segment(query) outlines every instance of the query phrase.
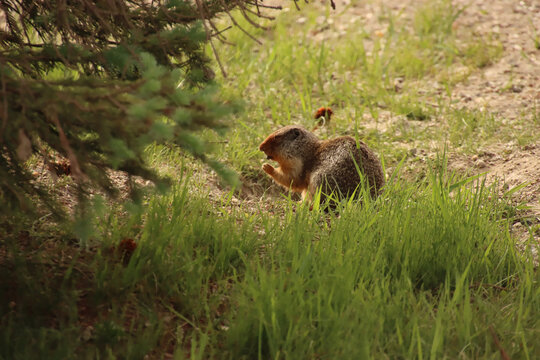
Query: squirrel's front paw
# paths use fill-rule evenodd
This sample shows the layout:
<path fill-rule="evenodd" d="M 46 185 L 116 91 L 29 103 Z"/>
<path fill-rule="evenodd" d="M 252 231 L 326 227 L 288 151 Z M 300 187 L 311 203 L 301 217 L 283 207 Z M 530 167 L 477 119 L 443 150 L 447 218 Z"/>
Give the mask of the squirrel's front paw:
<path fill-rule="evenodd" d="M 275 170 L 273 166 L 267 163 L 266 163 L 262 165 L 263 172 L 264 170 L 267 174 L 271 175 L 273 174 Z"/>

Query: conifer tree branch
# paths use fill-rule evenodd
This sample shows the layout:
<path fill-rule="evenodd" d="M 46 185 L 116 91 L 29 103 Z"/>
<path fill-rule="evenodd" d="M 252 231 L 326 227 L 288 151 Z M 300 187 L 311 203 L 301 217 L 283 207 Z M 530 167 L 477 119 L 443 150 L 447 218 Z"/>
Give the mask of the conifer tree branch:
<path fill-rule="evenodd" d="M 0 201 L 0 214 L 15 209 L 31 211 L 30 199 L 40 198 L 48 210 L 57 214 L 62 213 L 40 182 L 41 177 L 36 179 L 23 159 L 31 152 L 43 158 L 42 166 L 49 167 L 56 156 L 67 160 L 77 184 L 79 198 L 85 200 L 90 185 L 114 197 L 115 187 L 109 176 L 110 170 L 120 170 L 162 184 L 168 182 L 144 162 L 144 150 L 148 144 L 175 144 L 208 164 L 220 174 L 225 174 L 227 169 L 207 155 L 207 149 L 194 131 L 201 128 L 224 128 L 226 117 L 239 107 L 223 103 L 215 89 L 211 61 L 204 48 L 209 42 L 221 72 L 227 77 L 225 67 L 214 44 L 215 39 L 226 42 L 223 33 L 231 27 L 219 29 L 213 20 L 220 14 L 226 14 L 232 23 L 256 42 L 261 42 L 237 23 L 231 11 L 238 8 L 251 26 L 263 28 L 255 19 L 272 19 L 260 9 L 278 9 L 282 7 L 262 4 L 259 0 L 117 0 L 94 1 L 43 0 L 37 1 L 15 0 L 0 0 L 0 87 Z"/>

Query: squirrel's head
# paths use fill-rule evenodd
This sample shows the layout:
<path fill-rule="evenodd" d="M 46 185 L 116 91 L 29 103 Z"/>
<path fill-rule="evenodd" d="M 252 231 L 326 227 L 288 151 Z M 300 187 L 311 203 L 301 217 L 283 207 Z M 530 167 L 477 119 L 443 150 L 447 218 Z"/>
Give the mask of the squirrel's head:
<path fill-rule="evenodd" d="M 302 127 L 298 126 L 286 126 L 272 133 L 260 144 L 259 149 L 265 153 L 268 159 L 274 160 L 281 163 L 281 160 L 287 160 L 299 158 L 304 158 L 310 154 L 306 153 L 313 149 L 313 145 L 319 141 L 315 135 Z"/>

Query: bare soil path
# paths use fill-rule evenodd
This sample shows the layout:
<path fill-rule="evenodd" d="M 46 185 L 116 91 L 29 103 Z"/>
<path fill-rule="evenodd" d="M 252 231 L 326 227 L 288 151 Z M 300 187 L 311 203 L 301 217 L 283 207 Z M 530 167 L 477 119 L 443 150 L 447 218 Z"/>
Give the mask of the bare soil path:
<path fill-rule="evenodd" d="M 456 0 L 456 5 L 465 7 L 463 14 L 457 19 L 456 26 L 466 27 L 479 34 L 494 34 L 503 46 L 503 55 L 497 62 L 470 75 L 466 81 L 457 85 L 453 91 L 453 96 L 462 106 L 485 109 L 502 119 L 502 124 L 517 130 L 525 122 L 540 122 L 540 36 L 540 1 L 520 1 L 502 0 L 484 1 Z M 525 183 L 525 187 L 515 195 L 530 207 L 530 216 L 540 222 L 540 132 L 531 134 L 533 143 L 521 147 L 515 140 L 505 144 L 494 144 L 475 156 L 470 157 L 458 156 L 453 159 L 453 167 L 460 170 L 473 169 L 477 172 L 486 172 L 489 180 L 499 179 L 510 188 Z"/>

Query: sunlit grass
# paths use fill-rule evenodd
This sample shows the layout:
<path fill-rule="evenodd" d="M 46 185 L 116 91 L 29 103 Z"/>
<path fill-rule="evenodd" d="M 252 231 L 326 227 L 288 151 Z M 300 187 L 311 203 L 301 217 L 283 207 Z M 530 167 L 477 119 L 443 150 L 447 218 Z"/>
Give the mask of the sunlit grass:
<path fill-rule="evenodd" d="M 412 142 L 428 137 L 447 141 L 452 149 L 468 151 L 475 144 L 476 134 L 471 134 L 466 149 L 462 145 L 462 128 L 454 124 L 464 119 L 453 105 L 450 94 L 454 85 L 465 80 L 475 70 L 489 65 L 501 55 L 502 48 L 498 40 L 455 30 L 453 25 L 462 12 L 448 1 L 433 1 L 417 8 L 411 19 L 395 12 L 385 10 L 380 17 L 381 31 L 371 32 L 363 25 L 361 18 L 351 23 L 345 33 L 338 32 L 334 13 L 307 6 L 298 14 L 293 9 L 271 24 L 272 30 L 268 35 L 258 28 L 253 33 L 264 42 L 260 46 L 235 29 L 229 34 L 234 46 L 222 45 L 218 50 L 228 69 L 229 78 L 223 80 L 227 96 L 245 99 L 245 113 L 236 119 L 231 135 L 233 139 L 223 147 L 225 153 L 235 154 L 225 160 L 240 172 L 251 173 L 257 156 L 256 145 L 270 132 L 279 126 L 294 123 L 313 128 L 312 112 L 320 106 L 331 106 L 336 113 L 333 126 L 327 136 L 346 133 L 366 121 L 379 122 L 381 111 L 389 112 L 384 121 L 400 122 L 402 116 L 407 122 L 423 121 L 439 123 L 443 125 L 430 127 L 417 133 L 411 132 L 408 139 Z M 387 131 L 370 145 L 384 154 L 391 165 L 400 161 L 399 150 L 393 145 L 397 135 Z M 479 132 L 497 135 L 493 131 L 476 126 Z M 493 118 L 488 109 L 483 111 L 480 117 Z M 342 14 L 344 22 L 352 18 Z M 297 20 L 300 15 L 304 19 L 300 24 Z M 519 135 L 526 138 L 527 131 Z"/>

